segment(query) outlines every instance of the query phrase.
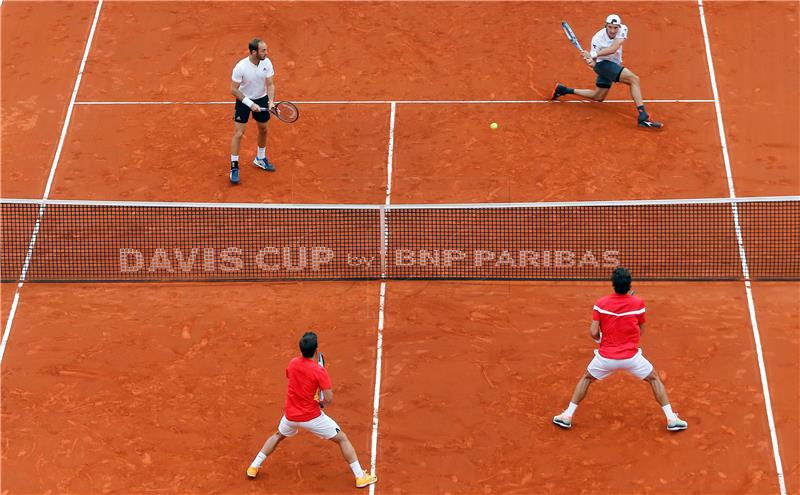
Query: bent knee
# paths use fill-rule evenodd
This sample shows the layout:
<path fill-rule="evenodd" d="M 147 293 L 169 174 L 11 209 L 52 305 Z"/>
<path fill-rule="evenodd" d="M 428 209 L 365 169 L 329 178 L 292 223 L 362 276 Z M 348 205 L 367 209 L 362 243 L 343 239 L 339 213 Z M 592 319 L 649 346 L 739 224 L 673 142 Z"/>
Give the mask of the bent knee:
<path fill-rule="evenodd" d="M 660 377 L 654 367 L 651 371 L 643 380 L 649 382 L 660 382 Z"/>
<path fill-rule="evenodd" d="M 635 74 L 631 72 L 631 73 L 626 75 L 621 81 L 630 85 L 639 85 L 640 83 L 640 77 Z"/>
<path fill-rule="evenodd" d="M 338 430 L 336 435 L 328 439 L 337 443 L 343 442 L 347 442 L 349 441 L 347 436 L 343 431 L 339 430 Z"/>

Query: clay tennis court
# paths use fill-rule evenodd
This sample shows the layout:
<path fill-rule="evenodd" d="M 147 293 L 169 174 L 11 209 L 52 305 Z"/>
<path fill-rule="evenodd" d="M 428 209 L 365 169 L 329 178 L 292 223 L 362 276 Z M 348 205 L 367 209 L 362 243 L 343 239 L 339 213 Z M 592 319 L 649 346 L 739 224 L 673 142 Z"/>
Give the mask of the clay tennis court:
<path fill-rule="evenodd" d="M 2 1 L 2 199 L 314 204 L 492 203 L 715 198 L 743 197 L 800 195 L 798 98 L 800 11 L 796 2 L 702 2 L 707 46 L 698 2 L 573 2 L 567 10 L 551 2 L 27 2 Z M 634 282 L 648 306 L 648 328 L 641 345 L 664 379 L 674 408 L 690 424 L 687 431 L 672 435 L 647 385 L 618 375 L 592 387 L 569 432 L 555 428 L 550 419 L 563 409 L 595 346 L 587 334 L 593 301 L 611 290 L 608 281 L 337 281 L 316 282 L 2 283 L 2 493 L 353 493 L 352 478 L 336 447 L 305 434 L 282 443 L 255 481 L 246 479 L 245 469 L 281 417 L 286 388 L 284 370 L 303 331 L 317 330 L 337 395 L 330 413 L 348 433 L 365 468 L 375 466 L 379 480 L 368 493 L 731 493 L 800 493 L 800 286 L 797 281 Z M 297 124 L 270 123 L 269 154 L 279 170 L 272 175 L 242 164 L 242 184 L 232 188 L 227 179 L 231 121 L 230 72 L 254 34 L 267 40 L 279 98 L 298 102 L 302 114 Z M 615 86 L 604 104 L 547 102 L 557 81 L 590 88 L 593 78 L 558 26 L 564 17 L 586 41 L 614 11 L 631 29 L 624 62 L 641 77 L 648 110 L 667 125 L 660 133 L 639 129 L 627 87 Z M 255 128 L 249 127 L 242 146 L 243 163 L 255 153 Z"/>

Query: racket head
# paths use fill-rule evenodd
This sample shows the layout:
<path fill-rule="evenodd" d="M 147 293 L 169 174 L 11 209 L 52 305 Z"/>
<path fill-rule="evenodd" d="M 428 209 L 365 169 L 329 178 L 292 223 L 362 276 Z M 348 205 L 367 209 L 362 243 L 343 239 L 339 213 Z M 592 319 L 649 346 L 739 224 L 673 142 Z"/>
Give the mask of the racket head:
<path fill-rule="evenodd" d="M 297 121 L 299 117 L 299 110 L 294 103 L 286 101 L 281 101 L 276 103 L 271 112 L 278 117 L 277 118 L 284 122 L 289 123 Z"/>
<path fill-rule="evenodd" d="M 562 28 L 564 31 L 567 37 L 570 41 L 574 42 L 578 39 L 577 38 L 567 21 L 562 21 L 561 24 Z"/>
<path fill-rule="evenodd" d="M 570 26 L 567 21 L 562 21 L 561 24 L 562 28 L 564 31 L 566 36 L 573 45 L 580 50 L 583 51 L 583 49 L 578 40 L 574 32 Z"/>
<path fill-rule="evenodd" d="M 319 352 L 318 351 L 317 359 L 318 366 L 325 367 L 325 363 L 323 353 Z"/>

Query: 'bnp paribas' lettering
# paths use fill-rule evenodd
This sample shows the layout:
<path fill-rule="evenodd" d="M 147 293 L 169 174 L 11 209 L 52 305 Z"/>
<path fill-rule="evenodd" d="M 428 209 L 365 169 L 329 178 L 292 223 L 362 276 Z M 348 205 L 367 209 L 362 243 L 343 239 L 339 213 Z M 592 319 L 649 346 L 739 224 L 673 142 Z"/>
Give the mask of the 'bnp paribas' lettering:
<path fill-rule="evenodd" d="M 456 266 L 478 268 L 560 268 L 583 267 L 607 268 L 620 266 L 619 254 L 617 250 L 604 250 L 595 252 L 591 250 L 578 251 L 570 250 L 493 250 L 485 249 L 463 250 L 446 249 L 442 250 L 425 250 L 398 249 L 394 254 L 394 265 L 400 267 L 417 267 L 450 268 Z"/>

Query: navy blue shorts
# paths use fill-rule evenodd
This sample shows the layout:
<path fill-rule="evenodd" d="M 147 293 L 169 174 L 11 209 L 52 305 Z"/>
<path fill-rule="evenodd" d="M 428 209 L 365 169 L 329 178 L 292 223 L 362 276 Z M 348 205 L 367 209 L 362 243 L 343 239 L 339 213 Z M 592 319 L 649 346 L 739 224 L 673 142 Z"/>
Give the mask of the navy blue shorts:
<path fill-rule="evenodd" d="M 619 81 L 620 75 L 624 68 L 624 67 L 611 61 L 605 60 L 596 63 L 594 70 L 597 75 L 596 86 L 600 88 L 611 88 L 612 84 Z"/>
<path fill-rule="evenodd" d="M 252 112 L 252 109 L 248 107 L 243 103 L 237 99 L 235 103 L 234 119 L 236 122 L 245 123 L 247 122 L 251 113 L 255 121 L 263 123 L 268 121 L 270 117 L 270 112 L 266 110 L 269 104 L 269 96 L 265 96 L 252 101 L 265 110 L 258 112 Z"/>

